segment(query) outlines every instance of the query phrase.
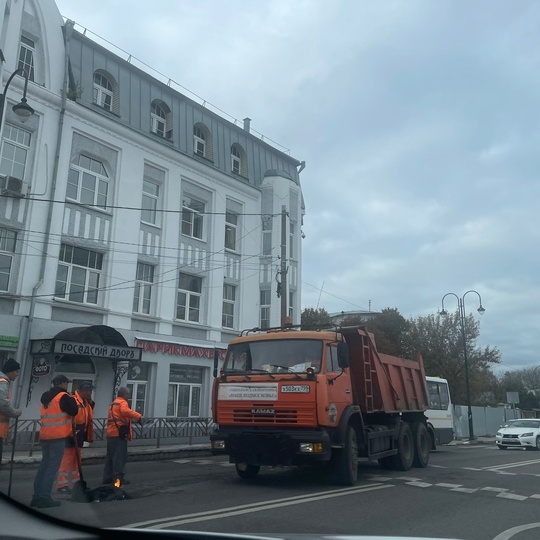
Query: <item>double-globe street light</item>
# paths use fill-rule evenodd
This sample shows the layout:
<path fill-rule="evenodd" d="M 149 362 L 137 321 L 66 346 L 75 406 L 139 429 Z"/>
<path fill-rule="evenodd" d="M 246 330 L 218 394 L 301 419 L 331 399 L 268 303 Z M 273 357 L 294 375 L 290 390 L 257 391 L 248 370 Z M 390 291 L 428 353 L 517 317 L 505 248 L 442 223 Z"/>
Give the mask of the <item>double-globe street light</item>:
<path fill-rule="evenodd" d="M 447 315 L 447 312 L 444 308 L 444 301 L 447 296 L 453 296 L 457 298 L 462 337 L 464 358 L 465 374 L 466 392 L 468 412 L 469 440 L 474 440 L 472 413 L 470 392 L 469 373 L 467 350 L 467 344 L 465 326 L 466 315 L 465 314 L 465 296 L 470 293 L 474 293 L 478 296 L 479 302 L 478 312 L 481 316 L 485 312 L 480 295 L 476 290 L 470 290 L 465 292 L 461 298 L 456 293 L 446 293 L 442 298 L 441 304 L 442 308 L 440 312 L 441 315 Z"/>
<path fill-rule="evenodd" d="M 34 109 L 29 105 L 26 98 L 28 82 L 28 73 L 25 69 L 19 68 L 13 72 L 7 81 L 2 94 L 0 94 L 0 134 L 2 131 L 4 110 L 6 98 L 7 90 L 14 77 L 17 75 L 23 76 L 25 81 L 24 85 L 23 96 L 20 103 L 15 104 L 12 108 L 13 112 L 19 116 L 23 122 L 28 118 L 34 114 Z"/>

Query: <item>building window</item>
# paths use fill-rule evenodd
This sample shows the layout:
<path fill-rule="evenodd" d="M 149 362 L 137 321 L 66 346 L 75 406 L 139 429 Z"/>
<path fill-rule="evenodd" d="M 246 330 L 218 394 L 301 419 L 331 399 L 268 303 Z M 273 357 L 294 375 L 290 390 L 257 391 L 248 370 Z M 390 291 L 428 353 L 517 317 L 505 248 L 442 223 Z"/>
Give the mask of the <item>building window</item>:
<path fill-rule="evenodd" d="M 271 291 L 268 289 L 260 291 L 260 329 L 266 329 L 270 327 L 270 313 L 271 295 Z"/>
<path fill-rule="evenodd" d="M 32 40 L 24 36 L 21 36 L 20 49 L 19 54 L 18 69 L 24 69 L 28 75 L 28 79 L 31 81 L 34 81 L 34 68 L 35 46 L 35 42 Z"/>
<path fill-rule="evenodd" d="M 263 216 L 262 223 L 262 240 L 263 256 L 272 256 L 272 216 Z"/>
<path fill-rule="evenodd" d="M 151 105 L 151 132 L 167 139 L 172 139 L 172 115 L 168 106 L 163 102 L 159 100 L 154 100 Z"/>
<path fill-rule="evenodd" d="M 2 149 L 0 161 L 0 174 L 7 176 L 13 176 L 20 179 L 24 179 L 27 156 L 30 147 L 31 133 L 27 131 L 9 124 L 5 124 L 3 134 Z"/>
<path fill-rule="evenodd" d="M 109 181 L 105 168 L 101 162 L 81 154 L 78 158 L 77 165 L 72 165 L 69 171 L 66 198 L 91 206 L 97 206 L 105 209 L 107 205 Z"/>
<path fill-rule="evenodd" d="M 223 299 L 222 322 L 222 326 L 226 328 L 234 328 L 234 317 L 236 294 L 236 287 L 228 284 L 224 284 L 223 291 Z"/>
<path fill-rule="evenodd" d="M 126 385 L 130 392 L 130 397 L 128 401 L 129 406 L 144 416 L 146 415 L 147 383 L 148 383 L 149 363 L 145 362 L 135 362 L 134 365 L 129 368 L 127 385 Z"/>
<path fill-rule="evenodd" d="M 201 128 L 195 126 L 194 131 L 194 153 L 203 157 L 207 156 L 206 155 L 206 137 L 204 133 Z"/>
<path fill-rule="evenodd" d="M 293 292 L 289 292 L 289 300 L 288 313 L 289 317 L 293 318 L 294 308 L 294 294 Z"/>
<path fill-rule="evenodd" d="M 225 218 L 225 248 L 232 251 L 236 251 L 237 233 L 238 215 L 227 210 Z"/>
<path fill-rule="evenodd" d="M 232 172 L 236 174 L 240 174 L 241 166 L 241 157 L 240 152 L 236 146 L 233 146 L 231 150 L 231 168 Z"/>
<path fill-rule="evenodd" d="M 137 263 L 136 280 L 134 288 L 133 313 L 151 314 L 151 307 L 152 287 L 154 280 L 154 266 L 140 262 Z"/>
<path fill-rule="evenodd" d="M 179 278 L 177 297 L 176 319 L 191 322 L 200 322 L 200 312 L 202 289 L 202 278 L 188 274 L 180 273 Z"/>
<path fill-rule="evenodd" d="M 245 152 L 239 144 L 236 143 L 231 146 L 231 171 L 236 174 L 246 177 L 248 176 L 247 171 L 247 160 Z"/>
<path fill-rule="evenodd" d="M 294 252 L 295 254 L 294 248 L 295 228 L 295 224 L 290 222 L 289 227 L 289 257 L 290 259 L 294 259 Z"/>
<path fill-rule="evenodd" d="M 154 225 L 158 223 L 157 216 L 157 212 L 159 200 L 160 185 L 149 180 L 144 179 L 143 183 L 142 206 L 141 221 Z"/>
<path fill-rule="evenodd" d="M 64 244 L 61 245 L 56 281 L 55 296 L 59 298 L 63 298 L 75 302 L 93 304 L 98 304 L 98 295 L 103 259 L 103 254 L 93 251 Z"/>
<path fill-rule="evenodd" d="M 6 229 L 0 229 L 0 291 L 8 291 L 12 266 L 16 245 L 17 233 L 14 231 Z"/>
<path fill-rule="evenodd" d="M 210 160 L 214 159 L 213 158 L 213 144 L 211 132 L 209 130 L 203 123 L 197 123 L 194 127 L 194 148 L 193 150 L 195 154 Z"/>
<path fill-rule="evenodd" d="M 183 235 L 199 239 L 203 238 L 203 214 L 205 210 L 205 205 L 204 203 L 189 197 L 184 197 L 182 207 L 182 233 Z"/>
<path fill-rule="evenodd" d="M 201 400 L 203 376 L 203 369 L 199 367 L 171 364 L 170 369 L 167 408 L 167 416 L 183 418 L 192 417 L 199 417 L 201 414 Z"/>
<path fill-rule="evenodd" d="M 113 105 L 113 86 L 107 77 L 103 74 L 99 72 L 94 73 L 93 98 L 94 103 L 103 108 L 109 111 L 112 111 Z"/>
<path fill-rule="evenodd" d="M 166 114 L 162 106 L 157 102 L 153 102 L 151 106 L 151 131 L 156 134 L 162 137 L 165 137 L 166 127 Z"/>

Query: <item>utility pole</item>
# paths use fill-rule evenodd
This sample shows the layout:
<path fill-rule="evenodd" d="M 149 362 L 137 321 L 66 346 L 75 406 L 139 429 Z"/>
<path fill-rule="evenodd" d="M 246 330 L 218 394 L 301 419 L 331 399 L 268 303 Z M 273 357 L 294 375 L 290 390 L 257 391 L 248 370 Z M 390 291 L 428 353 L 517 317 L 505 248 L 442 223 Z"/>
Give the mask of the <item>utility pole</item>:
<path fill-rule="evenodd" d="M 286 208 L 283 204 L 281 215 L 281 268 L 280 272 L 281 294 L 281 325 L 284 325 L 287 314 L 287 268 L 286 264 L 287 248 L 287 215 Z"/>

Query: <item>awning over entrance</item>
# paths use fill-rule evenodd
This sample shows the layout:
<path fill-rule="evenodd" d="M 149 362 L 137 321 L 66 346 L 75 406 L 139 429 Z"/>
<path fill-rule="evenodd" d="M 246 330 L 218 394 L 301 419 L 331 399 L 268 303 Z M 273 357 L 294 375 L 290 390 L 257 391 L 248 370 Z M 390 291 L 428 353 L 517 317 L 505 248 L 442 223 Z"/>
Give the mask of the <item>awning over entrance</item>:
<path fill-rule="evenodd" d="M 136 361 L 141 360 L 142 349 L 138 347 L 129 347 L 125 339 L 120 332 L 111 327 L 103 325 L 96 325 L 88 327 L 71 327 L 60 332 L 51 340 L 31 340 L 31 354 L 53 354 L 97 357 L 115 360 L 123 360 Z"/>

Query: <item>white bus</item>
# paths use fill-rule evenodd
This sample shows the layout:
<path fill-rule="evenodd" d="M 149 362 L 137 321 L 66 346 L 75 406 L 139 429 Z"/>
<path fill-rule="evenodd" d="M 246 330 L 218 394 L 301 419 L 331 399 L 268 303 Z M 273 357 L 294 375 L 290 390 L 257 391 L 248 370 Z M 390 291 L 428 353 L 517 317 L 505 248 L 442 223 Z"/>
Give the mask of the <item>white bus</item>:
<path fill-rule="evenodd" d="M 432 440 L 432 449 L 435 449 L 436 445 L 447 444 L 454 439 L 453 405 L 452 404 L 447 380 L 442 378 L 426 376 L 426 380 L 428 392 L 429 407 L 425 414 L 428 419 L 428 427 Z"/>

